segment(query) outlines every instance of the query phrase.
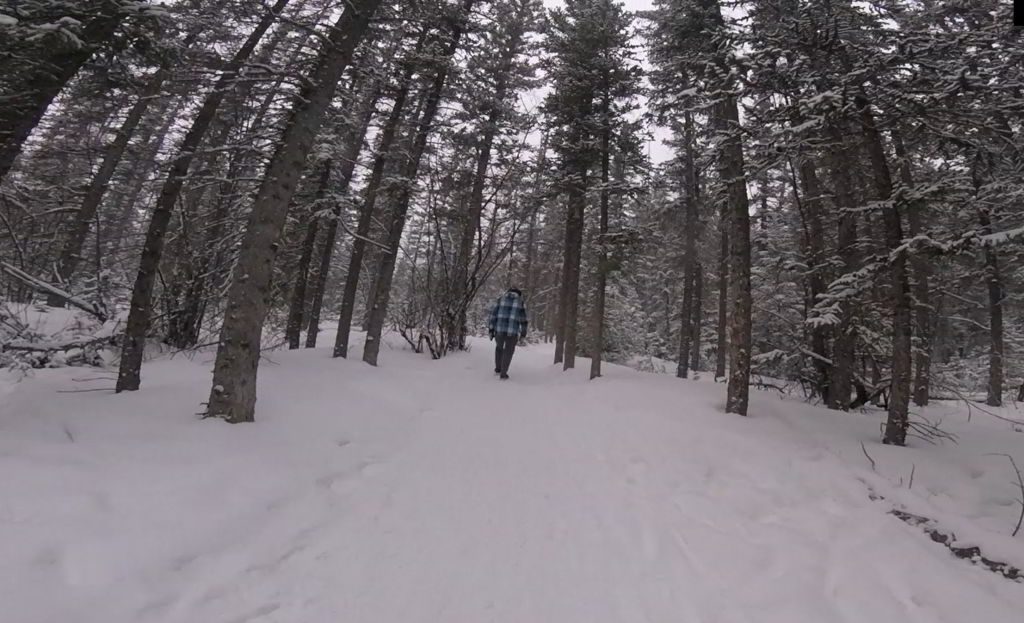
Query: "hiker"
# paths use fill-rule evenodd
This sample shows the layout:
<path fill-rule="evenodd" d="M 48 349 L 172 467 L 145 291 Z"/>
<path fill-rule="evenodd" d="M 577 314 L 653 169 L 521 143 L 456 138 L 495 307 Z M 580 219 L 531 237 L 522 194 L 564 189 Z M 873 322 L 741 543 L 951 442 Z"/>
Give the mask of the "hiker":
<path fill-rule="evenodd" d="M 521 290 L 513 287 L 499 298 L 490 313 L 488 326 L 490 338 L 496 341 L 495 360 L 495 373 L 500 375 L 501 380 L 508 380 L 508 369 L 518 341 L 526 338 L 527 328 L 527 313 Z"/>

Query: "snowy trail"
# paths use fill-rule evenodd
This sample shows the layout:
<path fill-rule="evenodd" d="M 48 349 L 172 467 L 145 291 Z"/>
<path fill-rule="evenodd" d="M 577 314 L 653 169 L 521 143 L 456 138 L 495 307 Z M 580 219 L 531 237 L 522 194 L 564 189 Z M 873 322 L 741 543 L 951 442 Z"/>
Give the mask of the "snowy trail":
<path fill-rule="evenodd" d="M 611 367 L 607 377 L 589 384 L 584 372 L 556 373 L 543 346 L 519 351 L 510 382 L 491 377 L 486 346 L 468 354 L 433 363 L 392 351 L 380 369 L 326 360 L 326 353 L 282 353 L 261 370 L 260 422 L 247 428 L 188 421 L 134 450 L 120 444 L 145 436 L 144 426 L 118 421 L 107 439 L 81 439 L 58 450 L 69 463 L 66 478 L 92 461 L 128 470 L 142 459 L 157 466 L 136 482 L 92 483 L 83 479 L 64 486 L 96 490 L 91 501 L 67 502 L 87 528 L 70 540 L 22 526 L 24 543 L 4 542 L 0 599 L 19 606 L 11 623 L 74 621 L 158 623 L 320 622 L 386 623 L 575 622 L 809 623 L 899 620 L 926 623 L 1016 619 L 1024 603 L 1024 589 L 954 558 L 870 500 L 860 475 L 810 437 L 774 417 L 735 418 L 719 412 L 720 389 Z M 201 399 L 207 377 L 201 365 L 160 362 L 152 365 L 152 390 L 125 399 L 141 408 L 165 393 L 167 413 Z M 77 406 L 77 417 L 99 417 L 115 398 L 84 394 L 56 398 Z M 38 496 L 10 514 L 40 520 L 43 503 L 63 490 L 40 478 Z M 1 431 L 56 440 L 16 419 L 4 419 Z M 36 580 L 59 587 L 57 598 L 27 600 Z M 1 468 L 16 465 L 14 449 L 1 446 Z M 13 577 L 14 566 L 28 564 L 32 572 Z M 758 397 L 763 412 L 775 403 Z M 96 448 L 113 453 L 97 460 Z"/>

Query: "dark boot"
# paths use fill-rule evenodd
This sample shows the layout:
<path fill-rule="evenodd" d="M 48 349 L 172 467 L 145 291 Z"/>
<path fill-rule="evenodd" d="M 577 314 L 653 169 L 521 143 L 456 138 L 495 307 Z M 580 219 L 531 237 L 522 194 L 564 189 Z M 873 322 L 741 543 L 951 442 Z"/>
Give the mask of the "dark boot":
<path fill-rule="evenodd" d="M 516 336 L 511 336 L 504 335 L 497 337 L 500 341 L 501 356 L 498 364 L 500 369 L 501 379 L 508 379 L 508 372 L 511 361 L 515 351 L 517 340 Z"/>

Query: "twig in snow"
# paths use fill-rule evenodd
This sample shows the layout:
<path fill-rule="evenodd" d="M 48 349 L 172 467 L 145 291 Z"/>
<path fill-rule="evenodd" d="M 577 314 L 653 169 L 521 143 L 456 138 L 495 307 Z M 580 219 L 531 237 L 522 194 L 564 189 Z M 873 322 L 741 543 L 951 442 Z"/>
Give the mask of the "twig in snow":
<path fill-rule="evenodd" d="M 862 451 L 869 461 L 871 465 L 872 470 L 876 472 L 876 463 L 868 453 L 865 446 L 863 442 L 861 442 Z"/>
<path fill-rule="evenodd" d="M 1024 523 L 1024 478 L 1014 459 L 1010 454 L 1004 453 L 994 453 L 990 456 L 1004 456 L 1010 461 L 1018 480 L 1018 485 L 1021 492 L 1021 497 L 1018 501 L 1021 505 L 1021 513 L 1015 528 L 1011 536 L 1016 536 Z"/>
<path fill-rule="evenodd" d="M 912 468 L 909 480 L 908 489 L 912 489 L 916 466 L 915 464 L 912 464 Z"/>
<path fill-rule="evenodd" d="M 1024 421 L 1006 417 L 995 413 L 982 407 L 978 401 L 975 401 L 963 395 L 960 391 L 953 387 L 943 387 L 951 392 L 968 407 L 968 420 L 969 422 L 972 409 L 976 409 L 985 414 L 1010 423 L 1016 425 L 1024 425 Z"/>
<path fill-rule="evenodd" d="M 1009 564 L 987 558 L 977 546 L 958 546 L 955 533 L 941 531 L 930 518 L 914 514 L 898 508 L 892 508 L 887 512 L 909 525 L 920 528 L 930 537 L 932 541 L 943 545 L 957 557 L 982 566 L 1010 580 L 1019 581 L 1024 578 L 1024 571 Z M 885 497 L 876 493 L 868 486 L 868 497 L 874 501 L 885 501 Z"/>
<path fill-rule="evenodd" d="M 941 421 L 934 423 L 923 417 L 918 414 L 919 420 L 910 420 L 908 423 L 908 435 L 921 439 L 936 446 L 938 441 L 947 440 L 958 444 L 957 436 L 940 428 Z"/>
<path fill-rule="evenodd" d="M 65 423 L 62 427 L 65 434 L 69 441 L 73 443 L 75 442 L 75 439 L 69 428 Z"/>

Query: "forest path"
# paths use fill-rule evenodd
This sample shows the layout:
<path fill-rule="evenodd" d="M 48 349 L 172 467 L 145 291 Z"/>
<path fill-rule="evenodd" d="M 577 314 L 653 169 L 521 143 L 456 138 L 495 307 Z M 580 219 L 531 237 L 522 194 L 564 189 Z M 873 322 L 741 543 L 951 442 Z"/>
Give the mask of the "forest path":
<path fill-rule="evenodd" d="M 493 377 L 487 343 L 435 363 L 397 351 L 385 351 L 380 369 L 329 358 L 326 350 L 273 354 L 261 369 L 257 424 L 238 427 L 192 421 L 181 439 L 164 437 L 163 452 L 188 438 L 195 454 L 224 453 L 223 463 L 197 464 L 191 473 L 159 469 L 135 486 L 151 495 L 160 518 L 128 536 L 102 532 L 55 549 L 51 555 L 70 591 L 63 607 L 17 620 L 38 623 L 77 611 L 77 621 L 152 623 L 163 622 L 540 623 L 642 622 L 811 623 L 892 620 L 927 623 L 972 621 L 985 603 L 986 620 L 1013 620 L 1017 587 L 953 558 L 868 498 L 865 482 L 822 444 L 769 412 L 778 401 L 754 399 L 764 417 L 738 418 L 720 412 L 721 387 L 609 366 L 606 378 L 589 383 L 585 367 L 565 374 L 550 365 L 550 349 L 541 345 L 519 349 L 508 382 Z M 201 386 L 202 378 L 191 369 L 175 380 L 176 362 L 156 362 L 149 371 L 151 392 L 173 394 L 179 411 L 185 399 L 172 388 Z M 95 513 L 128 525 L 139 491 L 121 486 L 94 496 Z M 84 393 L 78 401 L 111 400 Z M 125 598 L 109 599 L 114 585 Z"/>

